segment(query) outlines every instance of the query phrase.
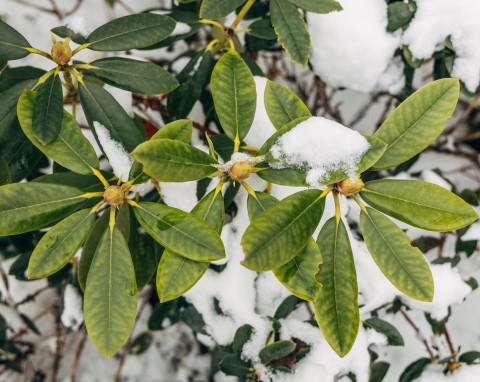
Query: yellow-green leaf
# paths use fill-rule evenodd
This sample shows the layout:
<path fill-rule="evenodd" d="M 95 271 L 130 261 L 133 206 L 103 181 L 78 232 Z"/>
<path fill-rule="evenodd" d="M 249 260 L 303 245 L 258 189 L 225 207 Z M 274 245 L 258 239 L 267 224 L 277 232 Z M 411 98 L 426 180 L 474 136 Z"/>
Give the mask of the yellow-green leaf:
<path fill-rule="evenodd" d="M 433 297 L 434 289 L 433 279 L 430 268 L 421 251 L 410 244 L 410 238 L 402 230 L 383 214 L 372 208 L 367 208 L 368 214 L 362 211 L 360 218 L 360 227 L 367 247 L 375 262 L 382 272 L 390 281 L 393 285 L 403 293 L 412 298 L 422 301 L 431 301 Z"/>
<path fill-rule="evenodd" d="M 323 255 L 323 263 L 318 280 L 323 284 L 323 290 L 318 301 L 313 305 L 317 321 L 327 341 L 336 353 L 342 357 L 350 351 L 355 341 L 359 329 L 358 290 L 355 266 L 347 231 L 344 224 L 341 220 L 337 223 L 334 217 L 325 223 L 316 241 Z"/>
<path fill-rule="evenodd" d="M 373 136 L 380 139 L 389 145 L 380 159 L 374 165 L 374 170 L 381 170 L 394 167 L 404 162 L 418 154 L 435 141 L 445 128 L 446 120 L 451 117 L 455 109 L 460 93 L 460 83 L 458 79 L 452 78 L 444 78 L 424 86 L 409 97 L 393 111 Z"/>
<path fill-rule="evenodd" d="M 434 184 L 418 180 L 406 180 L 385 179 L 368 182 L 361 196 L 368 204 L 378 210 L 413 226 L 432 231 L 450 231 L 462 228 L 471 224 L 478 219 L 478 215 L 472 207 L 462 199 L 444 188 Z"/>
<path fill-rule="evenodd" d="M 113 230 L 107 229 L 104 233 L 97 249 L 88 274 L 84 302 L 84 316 L 86 328 L 90 339 L 94 345 L 104 356 L 109 357 L 115 354 L 126 341 L 134 325 L 137 307 L 137 291 L 134 268 L 126 240 L 118 228 L 114 227 Z"/>
<path fill-rule="evenodd" d="M 29 260 L 28 273 L 29 279 L 34 279 L 46 277 L 56 272 L 65 266 L 76 253 L 86 239 L 95 221 L 95 214 L 90 213 L 90 209 L 84 209 L 69 216 L 57 224 L 45 234 L 35 248 Z"/>

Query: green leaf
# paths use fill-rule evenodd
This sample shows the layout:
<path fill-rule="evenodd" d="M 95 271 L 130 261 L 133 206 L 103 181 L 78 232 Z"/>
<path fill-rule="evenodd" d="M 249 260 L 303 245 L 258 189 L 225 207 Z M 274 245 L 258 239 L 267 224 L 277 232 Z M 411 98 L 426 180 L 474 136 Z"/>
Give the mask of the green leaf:
<path fill-rule="evenodd" d="M 176 253 L 193 260 L 204 262 L 211 262 L 225 257 L 225 250 L 222 242 L 219 236 L 212 227 L 197 217 L 193 215 L 172 207 L 149 202 L 143 202 L 135 205 L 134 208 L 135 215 L 142 226 L 152 237 L 166 248 Z"/>
<path fill-rule="evenodd" d="M 292 195 L 281 201 L 265 211 L 254 219 L 243 235 L 241 243 L 245 254 L 245 259 L 242 263 L 245 267 L 257 271 L 264 271 L 276 268 L 290 261 L 306 244 L 320 221 L 324 208 L 325 199 L 320 197 L 322 193 L 318 190 L 305 190 Z"/>
<path fill-rule="evenodd" d="M 478 351 L 469 351 L 462 353 L 459 357 L 459 361 L 465 363 L 469 364 L 473 364 L 476 360 L 480 359 L 480 352 Z"/>
<path fill-rule="evenodd" d="M 3 92 L 8 89 L 25 81 L 30 80 L 36 80 L 34 81 L 30 81 L 27 85 L 25 84 L 23 89 L 18 91 L 17 100 L 21 93 L 26 89 L 33 87 L 39 78 L 43 76 L 46 72 L 43 70 L 34 67 L 28 66 L 22 66 L 24 67 L 7 68 L 1 73 L 0 80 L 0 92 Z M 3 99 L 2 103 L 6 101 Z"/>
<path fill-rule="evenodd" d="M 49 143 L 56 139 L 61 129 L 63 113 L 63 92 L 60 77 L 58 74 L 52 74 L 40 88 L 37 94 L 32 120 L 32 130 L 38 140 L 44 145 Z"/>
<path fill-rule="evenodd" d="M 253 369 L 250 364 L 244 361 L 237 355 L 231 354 L 227 354 L 222 360 L 219 366 L 220 370 L 224 373 L 229 376 L 235 376 L 245 378 Z"/>
<path fill-rule="evenodd" d="M 131 152 L 138 145 L 144 141 L 143 136 L 126 112 L 114 98 L 113 96 L 100 86 L 90 81 L 84 81 L 84 84 L 79 84 L 78 89 L 82 106 L 89 125 L 93 132 L 98 143 L 102 147 L 96 132 L 96 121 L 104 126 L 108 131 L 112 139 L 119 143 L 127 152 Z"/>
<path fill-rule="evenodd" d="M 381 170 L 394 167 L 404 162 L 418 154 L 435 141 L 445 128 L 446 120 L 452 116 L 459 98 L 460 84 L 458 79 L 447 78 L 435 81 L 423 87 L 410 96 L 391 113 L 374 135 L 374 136 L 389 144 L 382 157 L 375 163 L 374 170 Z"/>
<path fill-rule="evenodd" d="M 200 18 L 216 19 L 224 17 L 235 11 L 237 7 L 241 6 L 247 0 L 203 0 L 200 9 Z"/>
<path fill-rule="evenodd" d="M 212 165 L 217 163 L 211 156 L 200 150 L 185 143 L 176 140 L 166 139 L 154 139 L 140 145 L 132 152 L 132 156 L 143 165 L 143 171 L 152 177 L 161 181 L 170 182 L 183 182 L 197 180 L 207 177 L 218 170 Z"/>
<path fill-rule="evenodd" d="M 471 224 L 479 218 L 476 211 L 462 199 L 444 188 L 434 184 L 418 180 L 406 180 L 385 179 L 368 182 L 361 194 L 363 199 L 374 208 L 413 226 L 432 231 L 450 231 L 462 228 Z"/>
<path fill-rule="evenodd" d="M 95 214 L 91 213 L 90 209 L 84 209 L 69 216 L 57 224 L 46 233 L 35 248 L 29 261 L 28 274 L 29 279 L 36 279 L 46 277 L 56 272 L 65 266 L 76 253 L 86 239 L 95 221 Z"/>
<path fill-rule="evenodd" d="M 170 17 L 163 15 L 148 13 L 141 13 L 118 18 L 103 25 L 92 32 L 87 38 L 88 48 L 97 51 L 117 51 L 142 48 L 155 44 L 167 38 L 173 32 L 176 22 Z"/>
<path fill-rule="evenodd" d="M 193 128 L 193 124 L 192 120 L 185 119 L 181 119 L 170 123 L 162 127 L 152 136 L 151 140 L 160 139 L 169 139 L 174 140 L 185 143 L 185 144 L 189 144 L 191 140 Z"/>
<path fill-rule="evenodd" d="M 411 382 L 415 380 L 419 377 L 420 377 L 427 365 L 428 365 L 433 362 L 432 361 L 431 359 L 427 358 L 421 358 L 409 364 L 400 377 L 399 382 Z"/>
<path fill-rule="evenodd" d="M 10 170 L 8 164 L 3 157 L 4 156 L 0 156 L 0 186 L 3 185 L 7 184 L 12 183 L 12 180 Z"/>
<path fill-rule="evenodd" d="M 284 341 L 279 341 L 266 346 L 259 353 L 260 360 L 263 364 L 267 364 L 273 361 L 283 358 L 287 357 L 289 355 L 295 350 L 296 346 L 295 342 L 291 341 L 283 340 Z"/>
<path fill-rule="evenodd" d="M 270 0 L 270 11 L 272 24 L 278 37 L 278 40 L 288 54 L 291 60 L 305 67 L 310 57 L 311 41 L 305 21 L 295 5 L 289 0 Z"/>
<path fill-rule="evenodd" d="M 334 0 L 291 0 L 295 5 L 307 11 L 322 14 L 324 14 L 336 11 L 340 11 L 343 9 L 341 5 L 338 1 Z"/>
<path fill-rule="evenodd" d="M 404 346 L 404 341 L 402 336 L 400 333 L 392 324 L 377 317 L 373 317 L 363 321 L 367 326 L 372 328 L 378 332 L 383 334 L 387 337 L 388 345 L 393 346 Z"/>
<path fill-rule="evenodd" d="M 84 300 L 84 316 L 86 328 L 90 339 L 94 345 L 104 356 L 109 357 L 115 354 L 126 341 L 134 325 L 137 307 L 137 291 L 134 268 L 126 240 L 118 228 L 114 226 L 113 230 L 107 229 L 103 235 L 96 251 L 88 274 Z"/>
<path fill-rule="evenodd" d="M 177 254 L 169 250 L 165 250 L 158 267 L 156 282 L 157 290 L 161 303 L 166 302 L 181 296 L 195 285 L 205 272 L 209 266 L 209 262 L 198 262 Z M 191 213 L 204 221 L 214 228 L 219 235 L 224 221 L 224 201 L 221 191 L 215 195 L 215 190 L 211 190 L 194 208 Z"/>
<path fill-rule="evenodd" d="M 254 328 L 250 325 L 249 324 L 245 324 L 238 328 L 235 334 L 232 345 L 233 352 L 239 355 L 242 353 L 243 347 L 250 339 L 252 336 L 254 332 Z"/>
<path fill-rule="evenodd" d="M 406 3 L 400 2 L 389 3 L 387 10 L 388 16 L 388 20 L 387 31 L 392 32 L 402 27 L 407 26 L 413 17 L 415 12 L 410 9 L 410 5 Z"/>
<path fill-rule="evenodd" d="M 70 37 L 71 40 L 77 44 L 81 45 L 86 43 L 87 41 L 86 37 L 81 34 L 77 32 L 75 32 L 67 26 L 61 26 L 50 29 L 52 30 L 50 31 L 60 37 L 65 38 Z"/>
<path fill-rule="evenodd" d="M 211 74 L 213 63 L 213 57 L 210 51 L 206 51 L 202 49 L 191 60 L 177 77 L 177 78 L 182 85 L 169 94 L 167 105 L 168 112 L 171 119 L 186 118 L 195 105 L 196 101 L 200 99 Z"/>
<path fill-rule="evenodd" d="M 58 184 L 70 186 L 75 187 L 80 189 L 84 192 L 101 192 L 105 190 L 105 187 L 97 177 L 93 175 L 82 175 L 68 171 L 56 173 L 40 176 L 32 180 L 32 182 L 37 182 L 53 184 Z M 113 175 L 106 171 L 100 171 L 107 180 L 113 180 Z"/>
<path fill-rule="evenodd" d="M 362 134 L 363 136 L 368 142 L 370 146 L 367 152 L 363 156 L 360 162 L 357 166 L 357 170 L 359 174 L 360 174 L 372 167 L 384 153 L 388 146 L 385 142 L 373 136 Z"/>
<path fill-rule="evenodd" d="M 180 85 L 174 76 L 155 63 L 119 57 L 109 57 L 91 62 L 88 70 L 84 70 L 86 74 L 91 74 L 105 82 L 115 87 L 136 93 L 149 94 L 158 94 L 170 92 Z"/>
<path fill-rule="evenodd" d="M 89 235 L 84 244 L 79 262 L 77 271 L 78 281 L 82 291 L 85 291 L 87 278 L 89 270 L 97 248 L 103 235 L 107 229 L 109 222 L 109 213 L 104 213 L 97 219 Z"/>
<path fill-rule="evenodd" d="M 82 133 L 74 118 L 64 110 L 61 128 L 56 139 L 45 146 L 36 138 L 32 128 L 32 120 L 37 97 L 37 93 L 33 91 L 25 91 L 20 98 L 18 103 L 17 110 L 18 117 L 23 131 L 32 143 L 41 151 L 50 158 L 64 167 L 80 174 L 87 175 L 91 174 L 91 168 L 99 169 L 99 162 L 93 147 L 87 139 Z"/>
<path fill-rule="evenodd" d="M 255 82 L 250 70 L 239 54 L 230 50 L 217 62 L 213 71 L 210 84 L 216 112 L 226 135 L 233 140 L 237 139 L 242 140 L 248 133 L 254 118 L 256 107 L 256 87 Z"/>
<path fill-rule="evenodd" d="M 383 214 L 371 208 L 367 208 L 368 214 L 362 211 L 360 218 L 360 226 L 367 247 L 377 265 L 385 276 L 389 279 L 392 284 L 403 293 L 412 298 L 422 301 L 432 301 L 434 290 L 433 278 L 428 264 L 423 255 L 419 249 L 411 246 L 409 237 L 397 226 Z"/>
<path fill-rule="evenodd" d="M 272 26 L 269 18 L 264 18 L 259 20 L 255 21 L 249 25 L 249 29 L 248 34 L 255 37 L 260 39 L 271 40 L 276 40 L 277 38 L 276 34 Z"/>
<path fill-rule="evenodd" d="M 31 53 L 24 48 L 30 48 L 31 46 L 25 38 L 16 30 L 7 24 L 0 20 L 0 61 L 7 61 L 20 59 L 30 54 Z"/>
<path fill-rule="evenodd" d="M 355 265 L 347 231 L 342 220 L 337 223 L 334 217 L 328 220 L 321 229 L 317 242 L 323 256 L 323 264 L 319 276 L 319 280 L 324 286 L 319 299 L 314 305 L 314 309 L 317 321 L 325 338 L 335 352 L 342 357 L 348 353 L 354 344 L 359 329 L 358 291 Z"/>
<path fill-rule="evenodd" d="M 289 261 L 280 267 L 273 269 L 274 276 L 294 295 L 304 300 L 313 301 L 317 300 L 322 288 L 322 286 L 316 278 L 319 270 L 319 266 L 322 262 L 322 257 L 318 246 L 313 238 L 309 238 L 305 247 L 301 249 L 299 253 Z M 254 220 L 258 215 L 278 202 L 276 198 L 266 193 L 256 193 L 256 199 L 249 195 L 247 202 L 247 208 L 250 220 Z"/>
<path fill-rule="evenodd" d="M 293 295 L 291 295 L 284 299 L 275 312 L 274 317 L 274 318 L 279 320 L 287 318 L 292 312 L 298 308 L 298 307 L 303 301 L 297 297 Z"/>
<path fill-rule="evenodd" d="M 369 382 L 382 382 L 388 371 L 390 366 L 390 364 L 386 362 L 375 362 L 370 364 L 370 375 Z"/>
<path fill-rule="evenodd" d="M 271 122 L 277 130 L 289 123 L 301 117 L 311 117 L 311 114 L 307 107 L 299 97 L 289 89 L 277 83 L 270 81 L 268 81 L 266 86 L 264 99 L 266 111 Z"/>
<path fill-rule="evenodd" d="M 68 215 L 76 209 L 85 199 L 81 191 L 72 187 L 60 185 L 33 183 L 15 183 L 6 185 L 0 187 L 0 235 L 6 236 L 23 233 L 46 227 Z"/>

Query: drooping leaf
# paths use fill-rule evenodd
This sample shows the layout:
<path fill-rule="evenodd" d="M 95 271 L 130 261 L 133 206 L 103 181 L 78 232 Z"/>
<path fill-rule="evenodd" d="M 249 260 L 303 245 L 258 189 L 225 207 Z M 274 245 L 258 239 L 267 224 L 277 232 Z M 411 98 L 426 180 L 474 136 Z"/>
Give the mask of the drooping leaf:
<path fill-rule="evenodd" d="M 472 207 L 462 199 L 444 188 L 434 184 L 418 180 L 383 179 L 375 181 L 367 182 L 362 198 L 374 208 L 413 226 L 432 231 L 452 231 L 469 225 L 478 219 L 478 215 Z"/>
<path fill-rule="evenodd" d="M 365 241 L 367 247 L 375 262 L 382 272 L 390 281 L 394 286 L 409 297 L 422 301 L 432 301 L 434 291 L 433 278 L 429 266 L 419 249 L 411 246 L 409 237 L 402 230 L 383 214 L 372 208 L 367 208 L 368 214 L 362 211 L 360 218 L 360 225 Z"/>
<path fill-rule="evenodd" d="M 90 339 L 94 345 L 104 356 L 109 357 L 116 353 L 126 341 L 134 325 L 137 307 L 137 291 L 134 268 L 126 240 L 118 228 L 114 226 L 113 230 L 107 229 L 102 236 L 88 273 L 84 301 L 84 316 L 86 328 Z"/>
<path fill-rule="evenodd" d="M 94 75 L 96 77 L 115 87 L 136 93 L 149 94 L 159 94 L 169 92 L 175 89 L 179 85 L 175 77 L 160 66 L 151 62 L 142 61 L 120 57 L 109 57 L 97 60 L 90 63 L 93 68 L 90 67 L 85 73 Z"/>
<path fill-rule="evenodd" d="M 182 119 L 170 123 L 162 127 L 152 136 L 151 140 L 160 139 L 167 139 L 176 140 L 184 143 L 189 144 L 192 136 L 193 126 L 193 121 L 186 119 Z"/>
<path fill-rule="evenodd" d="M 65 266 L 76 253 L 86 239 L 95 221 L 95 214 L 90 213 L 90 209 L 84 209 L 69 216 L 56 225 L 45 234 L 35 248 L 29 261 L 28 274 L 29 279 L 36 279 L 46 277 L 56 272 Z"/>
<path fill-rule="evenodd" d="M 224 17 L 235 11 L 235 9 L 243 4 L 247 0 L 203 0 L 200 9 L 200 18 L 216 19 Z"/>
<path fill-rule="evenodd" d="M 256 103 L 256 88 L 254 79 L 249 68 L 238 53 L 230 51 L 223 55 L 221 59 L 217 62 L 213 71 L 210 84 L 216 112 L 226 135 L 233 140 L 237 139 L 242 140 L 248 133 L 255 115 Z"/>
<path fill-rule="evenodd" d="M 310 57 L 311 42 L 305 21 L 295 5 L 289 0 L 270 0 L 270 11 L 272 24 L 278 37 L 278 41 L 282 45 L 292 61 L 305 67 Z"/>
<path fill-rule="evenodd" d="M 98 138 L 96 131 L 96 122 L 104 126 L 112 139 L 120 144 L 127 152 L 131 152 L 138 145 L 144 141 L 142 134 L 131 119 L 126 112 L 114 98 L 113 96 L 100 86 L 91 81 L 84 81 L 84 84 L 79 84 L 79 93 L 82 106 L 89 125 L 97 140 L 102 149 L 102 145 Z"/>
<path fill-rule="evenodd" d="M 359 329 L 358 291 L 355 265 L 347 231 L 344 224 L 341 220 L 337 223 L 334 216 L 325 223 L 316 241 L 323 255 L 323 263 L 318 280 L 323 284 L 323 290 L 318 301 L 313 305 L 317 321 L 327 341 L 336 353 L 342 357 L 348 353 L 354 344 Z"/>
<path fill-rule="evenodd" d="M 87 175 L 91 174 L 91 168 L 99 169 L 99 162 L 93 147 L 81 132 L 79 127 L 73 117 L 65 111 L 63 111 L 63 117 L 60 131 L 55 139 L 48 144 L 44 145 L 36 138 L 32 128 L 32 121 L 35 105 L 37 98 L 37 93 L 33 91 L 25 91 L 20 98 L 17 107 L 17 113 L 23 132 L 36 147 L 46 155 L 64 167 L 80 174 Z"/>
<path fill-rule="evenodd" d="M 248 268 L 257 271 L 265 271 L 280 267 L 292 259 L 307 243 L 318 224 L 323 212 L 325 200 L 321 197 L 321 190 L 305 190 L 292 195 L 269 208 L 253 220 L 243 235 L 241 243 L 246 256 L 242 264 Z"/>
<path fill-rule="evenodd" d="M 31 46 L 25 38 L 16 30 L 4 22 L 0 20 L 0 61 L 4 61 L 15 60 L 20 59 L 26 56 L 31 53 L 24 48 L 30 48 Z"/>
<path fill-rule="evenodd" d="M 70 37 L 71 40 L 76 43 L 80 45 L 85 44 L 87 41 L 86 37 L 84 36 L 80 33 L 74 31 L 67 26 L 61 26 L 50 29 L 52 30 L 50 31 L 60 37 L 65 38 Z"/>
<path fill-rule="evenodd" d="M 225 257 L 225 251 L 223 243 L 215 230 L 210 226 L 197 217 L 193 215 L 172 207 L 149 202 L 141 202 L 134 206 L 135 216 L 145 230 L 156 240 L 166 248 L 176 253 L 193 260 L 204 262 L 211 262 Z"/>
<path fill-rule="evenodd" d="M 120 17 L 105 24 L 94 30 L 87 38 L 88 48 L 97 51 L 117 51 L 142 48 L 155 44 L 165 39 L 173 32 L 176 22 L 171 18 L 164 15 L 148 13 L 137 14 Z"/>
<path fill-rule="evenodd" d="M 393 346 L 404 346 L 404 341 L 402 336 L 400 333 L 392 324 L 377 317 L 372 317 L 364 321 L 367 326 L 372 328 L 378 332 L 383 334 L 387 337 L 388 345 Z"/>
<path fill-rule="evenodd" d="M 336 11 L 340 11 L 343 9 L 341 5 L 338 1 L 334 0 L 291 0 L 294 4 L 303 9 L 307 11 L 322 14 L 324 14 Z"/>
<path fill-rule="evenodd" d="M 143 171 L 152 177 L 161 181 L 172 182 L 183 182 L 197 180 L 207 177 L 218 170 L 212 165 L 217 163 L 211 156 L 200 150 L 185 143 L 176 140 L 166 139 L 154 139 L 140 145 L 132 152 L 132 156 L 143 165 Z"/>
<path fill-rule="evenodd" d="M 311 114 L 307 107 L 299 97 L 289 89 L 273 81 L 268 81 L 265 90 L 264 101 L 267 114 L 272 123 L 277 130 L 289 123 L 301 117 L 311 117 Z"/>
<path fill-rule="evenodd" d="M 59 74 L 52 74 L 39 89 L 36 99 L 32 119 L 32 130 L 36 138 L 44 145 L 49 143 L 56 139 L 61 129 L 63 114 L 63 94 L 61 81 Z"/>
<path fill-rule="evenodd" d="M 271 362 L 285 357 L 291 354 L 295 350 L 296 346 L 295 342 L 291 341 L 283 340 L 268 345 L 262 349 L 259 353 L 260 360 L 263 364 L 267 364 Z"/>
<path fill-rule="evenodd" d="M 85 199 L 81 191 L 72 187 L 60 185 L 33 183 L 16 183 L 5 185 L 0 187 L 0 235 L 13 235 L 27 232 L 46 227 L 73 212 Z"/>
<path fill-rule="evenodd" d="M 272 270 L 275 276 L 291 293 L 300 298 L 310 301 L 316 301 L 322 289 L 322 285 L 318 281 L 316 277 L 319 271 L 319 266 L 322 262 L 322 257 L 318 246 L 313 238 L 309 238 L 304 248 L 301 249 L 298 254 L 285 264 Z M 276 198 L 266 193 L 256 193 L 256 199 L 249 195 L 247 202 L 247 208 L 250 220 L 253 221 L 258 215 L 278 202 Z"/>
<path fill-rule="evenodd" d="M 374 135 L 389 145 L 383 155 L 375 164 L 374 169 L 381 170 L 394 167 L 406 161 L 422 151 L 432 143 L 445 129 L 446 120 L 452 116 L 459 98 L 460 84 L 458 79 L 450 78 L 444 78 L 424 86 L 413 94 L 391 113 Z"/>
<path fill-rule="evenodd" d="M 156 284 L 159 297 L 162 303 L 177 298 L 192 288 L 205 272 L 209 266 L 209 262 L 199 262 L 177 254 L 169 250 L 165 250 L 158 266 Z M 211 226 L 220 234 L 224 220 L 224 202 L 222 193 L 220 192 L 215 195 L 215 190 L 211 190 L 194 208 L 191 212 L 194 215 L 203 220 Z"/>

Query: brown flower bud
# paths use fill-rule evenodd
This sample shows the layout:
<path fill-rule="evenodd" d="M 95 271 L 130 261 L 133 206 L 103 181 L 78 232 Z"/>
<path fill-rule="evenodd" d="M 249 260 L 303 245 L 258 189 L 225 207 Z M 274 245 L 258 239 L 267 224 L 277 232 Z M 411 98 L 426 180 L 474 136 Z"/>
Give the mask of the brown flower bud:
<path fill-rule="evenodd" d="M 108 187 L 107 187 L 104 193 L 104 200 L 109 204 L 112 206 L 116 207 L 124 203 L 125 199 L 125 193 L 120 186 L 110 186 Z"/>
<path fill-rule="evenodd" d="M 355 194 L 361 191 L 364 187 L 364 183 L 361 178 L 357 177 L 350 177 L 338 183 L 337 182 L 336 189 L 342 194 L 348 196 Z"/>
<path fill-rule="evenodd" d="M 52 48 L 51 53 L 52 58 L 55 63 L 61 66 L 66 65 L 70 60 L 72 56 L 72 51 L 67 41 L 59 41 L 54 44 Z"/>
<path fill-rule="evenodd" d="M 250 163 L 243 161 L 238 161 L 240 162 L 235 162 L 230 168 L 228 171 L 230 178 L 236 181 L 242 181 L 246 179 L 250 176 L 252 167 Z"/>

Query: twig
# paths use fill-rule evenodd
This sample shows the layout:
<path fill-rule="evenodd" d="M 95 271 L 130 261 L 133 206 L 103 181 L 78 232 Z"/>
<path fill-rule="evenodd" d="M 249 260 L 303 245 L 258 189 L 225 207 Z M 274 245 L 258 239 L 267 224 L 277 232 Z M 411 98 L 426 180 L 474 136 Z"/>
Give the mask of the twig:
<path fill-rule="evenodd" d="M 456 352 L 452 342 L 451 339 L 449 332 L 445 323 L 444 328 L 444 335 L 448 345 L 449 349 L 451 353 L 451 355 L 455 356 L 456 354 Z"/>
<path fill-rule="evenodd" d="M 16 308 L 19 306 L 31 301 L 32 301 L 42 293 L 50 288 L 49 284 L 44 286 L 33 293 L 28 295 L 23 299 L 18 302 L 15 303 L 14 306 Z"/>
<path fill-rule="evenodd" d="M 59 312 L 57 307 L 56 318 L 56 348 L 53 367 L 52 368 L 52 376 L 51 381 L 56 382 L 61 361 L 63 352 L 62 352 L 65 342 L 65 329 L 61 321 Z"/>
<path fill-rule="evenodd" d="M 431 359 L 435 359 L 435 357 L 427 341 L 421 332 L 419 328 L 412 320 L 408 315 L 403 309 L 400 309 L 399 311 L 405 319 L 410 325 L 414 330 L 419 338 L 421 338 L 421 340 L 425 347 Z"/>
<path fill-rule="evenodd" d="M 80 363 L 81 357 L 82 354 L 84 349 L 87 337 L 87 333 L 85 329 L 83 332 L 82 338 L 81 338 L 76 351 L 74 361 L 73 359 L 72 367 L 70 375 L 71 382 L 75 382 L 76 380 L 76 374 Z"/>

